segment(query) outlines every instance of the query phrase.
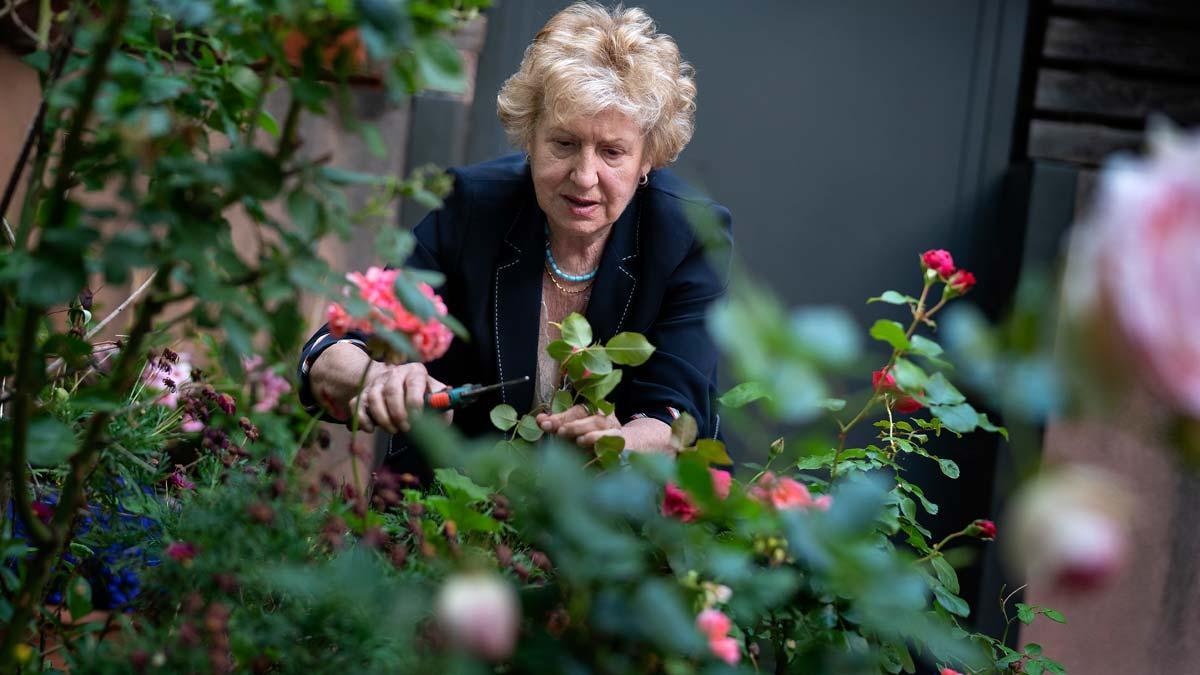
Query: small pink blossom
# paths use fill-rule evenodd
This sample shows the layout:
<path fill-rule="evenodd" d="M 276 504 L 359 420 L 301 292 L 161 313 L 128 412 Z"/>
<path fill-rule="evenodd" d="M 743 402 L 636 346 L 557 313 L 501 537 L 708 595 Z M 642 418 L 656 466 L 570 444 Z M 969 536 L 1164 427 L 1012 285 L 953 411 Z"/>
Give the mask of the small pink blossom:
<path fill-rule="evenodd" d="M 204 428 L 204 423 L 187 414 L 183 414 L 181 426 L 181 430 L 187 433 L 196 433 L 202 431 Z"/>
<path fill-rule="evenodd" d="M 992 520 L 976 519 L 971 525 L 968 531 L 972 536 L 976 536 L 985 540 L 994 540 L 997 534 L 997 529 L 995 524 Z"/>
<path fill-rule="evenodd" d="M 722 500 L 728 498 L 730 492 L 732 480 L 732 475 L 727 471 L 709 468 L 712 477 L 714 492 Z"/>
<path fill-rule="evenodd" d="M 741 655 L 740 643 L 735 638 L 729 637 L 709 641 L 710 650 L 720 659 L 730 665 L 735 665 L 740 661 Z"/>
<path fill-rule="evenodd" d="M 261 356 L 255 355 L 243 360 L 243 367 L 246 372 L 248 383 L 256 401 L 252 407 L 255 412 L 266 413 L 274 410 L 282 396 L 290 392 L 292 388 L 290 382 L 269 368 L 262 367 L 263 361 Z"/>
<path fill-rule="evenodd" d="M 939 671 L 939 675 L 963 675 L 960 672 L 955 670 L 948 667 L 944 667 Z"/>

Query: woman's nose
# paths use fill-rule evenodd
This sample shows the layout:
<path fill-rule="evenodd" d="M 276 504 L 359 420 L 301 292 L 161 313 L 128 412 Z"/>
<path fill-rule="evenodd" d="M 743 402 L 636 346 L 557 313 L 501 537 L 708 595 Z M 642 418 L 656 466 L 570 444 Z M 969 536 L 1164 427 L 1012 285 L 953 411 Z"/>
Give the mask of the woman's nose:
<path fill-rule="evenodd" d="M 589 189 L 596 185 L 598 178 L 596 163 L 598 156 L 588 148 L 583 148 L 577 156 L 576 162 L 571 174 L 571 179 L 576 185 L 582 189 Z"/>

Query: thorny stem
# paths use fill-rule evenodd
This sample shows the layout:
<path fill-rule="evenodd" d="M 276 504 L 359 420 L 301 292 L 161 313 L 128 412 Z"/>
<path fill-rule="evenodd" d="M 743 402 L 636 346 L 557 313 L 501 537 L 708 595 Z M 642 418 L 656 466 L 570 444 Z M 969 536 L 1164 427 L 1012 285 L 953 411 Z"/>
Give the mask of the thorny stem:
<path fill-rule="evenodd" d="M 941 554 L 941 549 L 948 543 L 954 539 L 964 536 L 966 536 L 972 525 L 968 525 L 961 530 L 948 535 L 934 546 L 929 554 L 926 555 L 916 561 L 918 564 L 929 560 Z"/>
<path fill-rule="evenodd" d="M 1005 619 L 1005 627 L 1000 643 L 1007 646 L 1007 637 L 1013 619 L 1007 615 L 1007 604 L 1015 595 L 1027 587 L 1027 583 L 1014 590 L 1006 596 L 1004 595 L 1006 588 L 1002 587 L 1000 597 L 1000 606 L 1002 614 Z"/>

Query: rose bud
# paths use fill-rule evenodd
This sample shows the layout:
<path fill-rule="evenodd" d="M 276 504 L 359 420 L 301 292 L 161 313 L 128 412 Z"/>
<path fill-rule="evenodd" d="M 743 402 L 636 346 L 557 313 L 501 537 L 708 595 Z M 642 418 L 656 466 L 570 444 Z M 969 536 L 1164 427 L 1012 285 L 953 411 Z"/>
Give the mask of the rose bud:
<path fill-rule="evenodd" d="M 235 414 L 236 410 L 236 403 L 232 396 L 226 393 L 221 393 L 217 398 L 217 403 L 223 412 L 229 415 Z"/>
<path fill-rule="evenodd" d="M 406 563 L 408 552 L 407 548 L 403 544 L 395 543 L 389 549 L 389 558 L 394 567 L 398 569 L 402 569 Z"/>
<path fill-rule="evenodd" d="M 975 276 L 970 272 L 963 270 L 959 270 L 952 275 L 947 281 L 947 285 L 951 289 L 958 295 L 964 294 L 972 288 L 976 282 Z"/>
<path fill-rule="evenodd" d="M 493 574 L 476 573 L 449 577 L 438 592 L 435 602 L 435 613 L 437 624 L 450 644 L 490 661 L 502 660 L 512 655 L 520 625 L 520 608 L 517 596 L 511 585 L 501 577 Z"/>
<path fill-rule="evenodd" d="M 189 542 L 178 541 L 170 543 L 163 552 L 169 557 L 181 563 L 189 563 L 196 555 L 198 551 L 195 545 Z"/>
<path fill-rule="evenodd" d="M 548 574 L 553 571 L 553 567 L 549 558 L 545 553 L 539 551 L 535 551 L 530 555 L 530 559 L 533 564 L 544 572 Z"/>
<path fill-rule="evenodd" d="M 954 670 L 948 667 L 943 668 L 939 671 L 939 675 L 963 675 L 958 671 Z"/>
<path fill-rule="evenodd" d="M 254 502 L 247 506 L 246 512 L 253 520 L 261 524 L 270 524 L 274 519 L 274 512 L 270 505 L 263 502 Z"/>
<path fill-rule="evenodd" d="M 922 269 L 927 270 L 932 270 L 941 278 L 946 279 L 955 272 L 955 268 L 953 258 L 949 252 L 943 249 L 936 249 L 924 252 L 921 256 L 921 261 Z"/>
<path fill-rule="evenodd" d="M 497 544 L 494 549 L 497 560 L 501 568 L 506 568 L 510 566 L 512 562 L 512 550 L 507 545 L 501 544 Z"/>
<path fill-rule="evenodd" d="M 985 540 L 994 540 L 997 533 L 997 529 L 993 521 L 982 519 L 977 519 L 968 528 L 967 534 Z"/>
<path fill-rule="evenodd" d="M 1054 588 L 1069 591 L 1084 591 L 1104 586 L 1118 575 L 1124 565 L 1128 550 L 1129 527 L 1133 501 L 1127 489 L 1113 477 L 1095 467 L 1069 466 L 1044 473 L 1023 487 L 1013 500 L 1008 517 L 1008 530 L 1004 540 L 1008 560 L 1015 570 L 1023 572 L 1032 583 L 1047 583 Z"/>

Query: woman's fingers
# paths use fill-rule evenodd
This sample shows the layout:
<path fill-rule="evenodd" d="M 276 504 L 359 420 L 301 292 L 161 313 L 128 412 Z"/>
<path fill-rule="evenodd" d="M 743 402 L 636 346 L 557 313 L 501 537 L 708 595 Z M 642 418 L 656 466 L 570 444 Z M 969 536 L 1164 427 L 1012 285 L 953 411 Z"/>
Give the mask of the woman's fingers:
<path fill-rule="evenodd" d="M 357 420 L 357 429 L 369 433 L 374 431 L 375 426 L 372 421 L 369 413 L 367 409 L 367 404 L 364 395 L 360 395 L 350 400 L 349 403 L 350 408 L 354 411 L 354 415 Z M 348 428 L 352 428 L 353 419 L 346 421 Z"/>
<path fill-rule="evenodd" d="M 619 429 L 619 425 L 613 417 L 598 414 L 562 424 L 556 433 L 561 437 L 568 438 L 576 438 L 590 432 L 612 429 Z"/>
<path fill-rule="evenodd" d="M 559 433 L 562 425 L 576 421 L 589 416 L 589 414 L 585 406 L 581 405 L 576 405 L 559 414 L 546 415 L 544 419 L 539 418 L 539 424 L 544 431 L 550 433 Z"/>
<path fill-rule="evenodd" d="M 388 401 L 388 387 L 384 382 L 381 387 L 379 382 L 368 382 L 366 388 L 363 393 L 367 398 L 367 412 L 371 412 L 371 418 L 380 429 L 388 430 L 393 435 L 396 431 L 396 419 L 391 413 L 391 407 Z"/>
<path fill-rule="evenodd" d="M 405 432 L 410 430 L 407 411 L 420 411 L 424 406 L 424 397 L 427 390 L 429 377 L 424 367 L 414 363 L 412 367 L 407 369 L 404 379 L 404 404 L 407 409 L 402 427 Z"/>

